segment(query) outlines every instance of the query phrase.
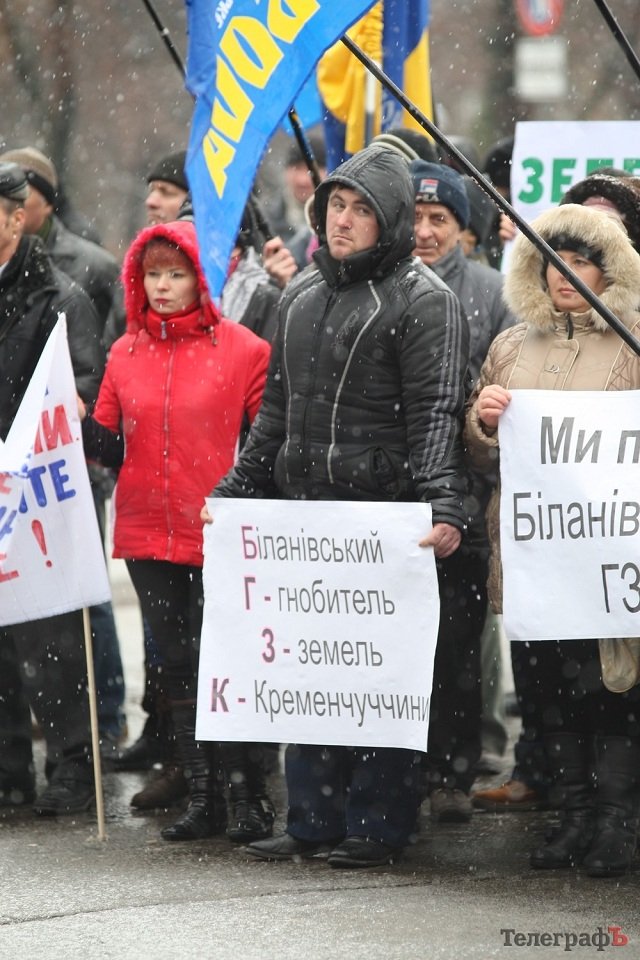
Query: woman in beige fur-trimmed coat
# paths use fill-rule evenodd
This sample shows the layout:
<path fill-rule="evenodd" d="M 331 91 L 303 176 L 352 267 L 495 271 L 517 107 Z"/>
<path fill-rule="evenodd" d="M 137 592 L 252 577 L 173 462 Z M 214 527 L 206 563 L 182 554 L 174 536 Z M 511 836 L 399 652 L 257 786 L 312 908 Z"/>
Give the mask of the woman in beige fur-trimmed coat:
<path fill-rule="evenodd" d="M 561 825 L 549 842 L 532 853 L 531 864 L 537 868 L 566 868 L 583 862 L 590 876 L 614 876 L 627 870 L 635 852 L 640 786 L 640 685 L 621 693 L 611 693 L 602 682 L 598 642 L 594 640 L 540 641 L 533 648 L 519 643 L 519 669 L 514 673 L 523 719 L 523 745 L 542 740 L 551 776 L 558 789 L 563 814 Z M 499 335 L 492 345 L 469 403 L 465 435 L 469 455 L 476 468 L 495 470 L 499 454 L 497 425 L 511 398 L 511 389 L 582 390 L 640 389 L 640 359 L 523 235 L 517 238 L 504 290 L 505 302 L 522 322 Z M 637 338 L 640 334 L 640 260 L 620 222 L 593 208 L 569 204 L 545 212 L 531 226 Z M 502 590 L 499 535 L 499 494 L 496 489 L 486 515 L 492 551 L 488 594 L 494 611 L 501 612 Z M 517 748 L 515 780 L 527 778 Z"/>

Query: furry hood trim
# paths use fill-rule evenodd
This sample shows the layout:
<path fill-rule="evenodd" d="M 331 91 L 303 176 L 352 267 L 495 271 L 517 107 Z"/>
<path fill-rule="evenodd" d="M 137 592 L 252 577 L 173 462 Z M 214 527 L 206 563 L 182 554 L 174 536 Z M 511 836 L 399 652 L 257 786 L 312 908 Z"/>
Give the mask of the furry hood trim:
<path fill-rule="evenodd" d="M 600 253 L 601 265 L 609 285 L 599 299 L 629 328 L 638 318 L 636 312 L 640 303 L 640 258 L 620 223 L 599 210 L 574 204 L 567 204 L 547 211 L 533 221 L 531 227 L 547 242 L 559 234 L 574 238 L 583 245 Z M 504 300 L 518 319 L 542 330 L 552 329 L 557 315 L 550 298 L 545 278 L 546 261 L 541 252 L 523 235 L 519 235 L 515 242 L 509 270 L 504 284 Z M 596 311 L 591 310 L 594 329 L 607 330 L 609 325 Z"/>

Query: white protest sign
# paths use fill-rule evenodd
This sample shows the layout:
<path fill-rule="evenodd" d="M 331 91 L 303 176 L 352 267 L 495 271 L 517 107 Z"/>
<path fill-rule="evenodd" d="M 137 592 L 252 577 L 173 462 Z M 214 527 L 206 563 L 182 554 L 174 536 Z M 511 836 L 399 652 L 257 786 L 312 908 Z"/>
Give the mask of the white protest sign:
<path fill-rule="evenodd" d="M 0 625 L 8 625 L 55 615 L 107 601 L 111 596 L 103 550 L 83 450 L 74 379 L 66 336 L 66 322 L 60 318 L 46 344 L 5 444 L 0 441 Z"/>
<path fill-rule="evenodd" d="M 398 747 L 425 750 L 439 615 L 439 596 L 433 551 L 417 545 L 431 528 L 431 508 L 426 504 L 317 501 L 307 502 L 215 499 L 208 502 L 214 525 L 205 527 L 204 552 L 205 605 L 200 657 L 196 735 L 198 739 Z"/>
<path fill-rule="evenodd" d="M 640 177 L 640 121 L 528 121 L 516 123 L 511 169 L 511 204 L 522 218 L 529 223 L 546 210 L 558 204 L 568 189 L 600 167 L 607 166 L 625 170 L 632 175 Z M 503 273 L 508 267 L 511 244 L 507 244 L 502 264 Z"/>
<path fill-rule="evenodd" d="M 558 204 L 568 189 L 603 165 L 625 170 L 631 175 L 640 176 L 640 121 L 588 121 L 532 121 L 518 123 L 516 127 L 511 172 L 511 188 L 512 204 L 521 216 L 529 222 L 547 209 Z"/>
<path fill-rule="evenodd" d="M 504 583 L 504 626 L 508 640 L 531 640 L 627 637 L 640 636 L 640 434 L 639 429 L 640 391 L 601 392 L 515 390 L 499 425 L 501 492 L 500 538 Z"/>

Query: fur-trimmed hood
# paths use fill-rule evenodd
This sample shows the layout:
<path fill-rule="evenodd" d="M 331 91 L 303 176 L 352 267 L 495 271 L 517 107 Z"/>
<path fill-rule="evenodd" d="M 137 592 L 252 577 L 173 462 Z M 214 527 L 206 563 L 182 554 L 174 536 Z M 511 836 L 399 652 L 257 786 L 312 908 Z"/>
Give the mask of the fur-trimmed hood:
<path fill-rule="evenodd" d="M 626 325 L 631 326 L 637 319 L 637 310 L 640 303 L 640 258 L 621 225 L 602 211 L 574 204 L 566 204 L 547 211 L 534 220 L 530 226 L 546 241 L 560 233 L 579 239 L 585 245 L 601 252 L 604 273 L 609 285 L 599 299 Z M 557 321 L 558 313 L 554 310 L 544 277 L 545 264 L 542 253 L 522 234 L 516 239 L 504 288 L 504 300 L 519 320 L 542 330 L 551 329 Z M 598 330 L 607 330 L 608 324 L 595 310 L 591 310 L 593 327 Z"/>
<path fill-rule="evenodd" d="M 135 334 L 145 327 L 145 318 L 148 302 L 144 289 L 141 262 L 145 247 L 153 238 L 163 238 L 176 245 L 191 261 L 197 276 L 202 310 L 201 322 L 204 329 L 213 328 L 220 320 L 220 314 L 211 301 L 205 277 L 200 262 L 195 227 L 191 221 L 175 221 L 170 223 L 153 225 L 142 230 L 133 241 L 125 256 L 121 274 L 124 293 L 127 327 L 127 332 Z"/>

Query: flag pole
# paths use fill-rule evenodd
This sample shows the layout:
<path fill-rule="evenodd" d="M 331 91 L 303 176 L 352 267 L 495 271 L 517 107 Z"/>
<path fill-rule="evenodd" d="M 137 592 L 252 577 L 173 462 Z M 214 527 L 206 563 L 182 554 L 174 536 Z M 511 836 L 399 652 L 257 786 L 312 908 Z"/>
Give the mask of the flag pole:
<path fill-rule="evenodd" d="M 169 53 L 180 71 L 183 78 L 185 77 L 186 73 L 184 64 L 171 38 L 169 31 L 162 22 L 150 0 L 143 0 L 144 4 L 161 36 Z"/>
<path fill-rule="evenodd" d="M 95 786 L 97 819 L 98 825 L 98 840 L 106 841 L 104 802 L 99 737 L 96 688 L 93 655 L 92 635 L 88 607 L 83 607 L 83 623 L 87 669 L 93 763 Z"/>
<path fill-rule="evenodd" d="M 590 305 L 615 331 L 636 355 L 640 356 L 640 342 L 615 315 L 584 283 L 515 210 L 508 201 L 497 192 L 493 186 L 468 160 L 457 148 L 408 98 L 392 79 L 346 35 L 342 35 L 341 41 L 351 52 L 399 102 L 415 121 L 437 142 L 456 159 L 461 169 L 470 176 L 504 213 L 515 223 L 530 242 L 534 244 L 543 255 L 572 285 L 576 290 Z"/>
<path fill-rule="evenodd" d="M 309 170 L 313 183 L 315 189 L 321 184 L 321 178 L 319 168 L 314 156 L 312 149 L 305 135 L 294 104 L 288 111 L 288 118 L 290 122 L 297 142 Z"/>
<path fill-rule="evenodd" d="M 365 79 L 365 125 L 364 142 L 365 146 L 371 142 L 375 135 L 376 101 L 378 88 L 373 75 L 367 71 Z"/>
<path fill-rule="evenodd" d="M 612 13 L 605 0 L 595 0 L 595 3 L 625 55 L 635 73 L 637 78 L 640 79 L 640 61 L 624 33 Z"/>
<path fill-rule="evenodd" d="M 253 190 L 247 201 L 251 208 L 256 222 L 256 226 L 262 235 L 265 243 L 274 238 L 273 232 L 261 208 L 254 191 Z"/>

